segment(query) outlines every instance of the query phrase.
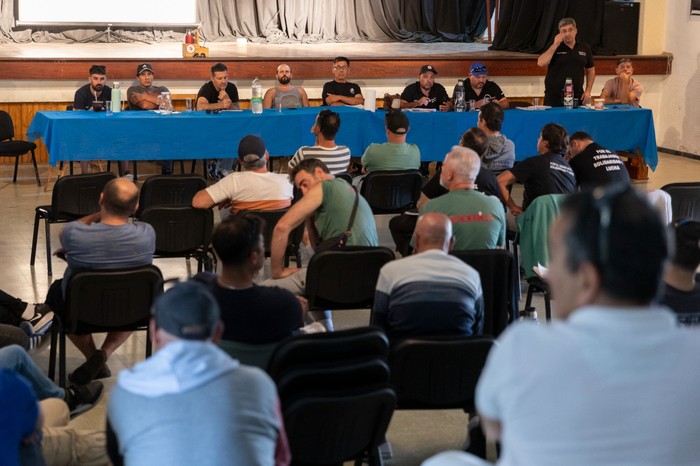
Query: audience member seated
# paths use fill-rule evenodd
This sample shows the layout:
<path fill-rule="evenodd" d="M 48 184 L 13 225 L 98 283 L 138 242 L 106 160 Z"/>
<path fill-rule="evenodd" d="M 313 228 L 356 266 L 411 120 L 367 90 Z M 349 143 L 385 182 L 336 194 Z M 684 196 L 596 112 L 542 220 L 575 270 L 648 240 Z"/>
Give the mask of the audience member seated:
<path fill-rule="evenodd" d="M 255 135 L 248 135 L 241 139 L 238 148 L 238 155 L 243 171 L 230 173 L 224 178 L 213 185 L 198 192 L 192 200 L 192 207 L 208 209 L 217 203 L 221 210 L 222 218 L 242 210 L 277 210 L 289 207 L 293 196 L 293 190 L 285 175 L 268 172 L 268 167 L 269 156 L 264 141 Z"/>
<path fill-rule="evenodd" d="M 3 463 L 9 465 L 32 464 L 44 464 L 40 450 L 41 432 L 42 421 L 36 398 L 29 384 L 14 372 L 0 368 L 0 409 L 2 413 L 2 440 L 0 444 L 0 457 Z"/>
<path fill-rule="evenodd" d="M 347 80 L 350 69 L 350 59 L 340 56 L 333 60 L 332 72 L 334 80 L 324 84 L 322 91 L 322 101 L 324 106 L 342 106 L 349 105 L 351 106 L 362 105 L 364 102 L 360 86 Z"/>
<path fill-rule="evenodd" d="M 700 221 L 682 220 L 675 223 L 673 227 L 673 233 L 675 237 L 675 252 L 672 259 L 667 267 L 664 280 L 665 284 L 664 291 L 660 303 L 669 307 L 675 312 L 680 323 L 690 325 L 700 325 L 700 275 L 697 274 L 697 270 L 700 265 Z"/>
<path fill-rule="evenodd" d="M 154 304 L 150 327 L 157 353 L 132 368 L 121 371 L 116 385 L 110 396 L 108 407 L 108 426 L 116 436 L 108 436 L 108 450 L 113 462 L 117 463 L 118 457 L 123 456 L 125 464 L 157 464 L 180 465 L 207 464 L 288 464 L 290 457 L 280 413 L 274 382 L 260 369 L 241 365 L 216 346 L 223 332 L 216 300 L 200 283 L 191 281 L 177 284 L 162 295 Z"/>
<path fill-rule="evenodd" d="M 242 212 L 226 219 L 217 226 L 212 236 L 212 244 L 220 265 L 221 270 L 218 276 L 212 273 L 200 273 L 194 279 L 204 282 L 215 298 L 219 306 L 224 327 L 222 339 L 251 344 L 263 344 L 276 342 L 298 333 L 303 323 L 303 314 L 300 300 L 305 302 L 304 298 L 298 297 L 283 288 L 254 285 L 254 279 L 263 267 L 265 259 L 265 252 L 263 235 L 264 222 L 261 218 L 251 214 Z"/>
<path fill-rule="evenodd" d="M 282 64 L 277 67 L 276 73 L 276 77 L 279 82 L 276 86 L 267 90 L 263 99 L 263 108 L 269 109 L 275 107 L 286 108 L 309 107 L 309 102 L 307 94 L 303 87 L 299 86 L 295 86 L 291 84 L 292 76 L 292 72 L 290 66 L 286 64 Z"/>
<path fill-rule="evenodd" d="M 643 92 L 643 86 L 631 76 L 635 71 L 629 58 L 621 58 L 618 62 L 616 69 L 616 73 L 617 77 L 611 79 L 606 82 L 599 98 L 605 99 L 605 103 L 612 104 L 618 103 L 627 104 L 636 107 L 640 107 L 640 99 Z"/>
<path fill-rule="evenodd" d="M 509 101 L 499 86 L 494 82 L 488 79 L 488 68 L 482 63 L 478 62 L 470 65 L 469 76 L 464 80 L 465 88 L 465 100 L 468 104 L 469 100 L 474 100 L 475 108 L 480 109 L 484 105 L 491 102 L 495 103 L 504 109 L 509 109 Z M 453 90 L 453 101 L 455 94 Z"/>
<path fill-rule="evenodd" d="M 526 209 L 533 200 L 542 195 L 551 194 L 568 194 L 576 191 L 576 181 L 574 173 L 570 166 L 563 158 L 568 152 L 568 134 L 563 126 L 553 123 L 548 123 L 542 129 L 537 144 L 537 148 L 539 155 L 530 157 L 520 162 L 512 168 L 501 173 L 497 178 L 507 206 L 513 215 L 519 215 Z M 524 184 L 524 200 L 522 206 L 517 205 L 511 196 L 508 187 L 517 182 Z"/>
<path fill-rule="evenodd" d="M 326 109 L 320 111 L 310 132 L 316 136 L 315 146 L 301 146 L 288 163 L 288 167 L 292 169 L 302 161 L 309 158 L 313 158 L 321 160 L 328 168 L 331 174 L 337 174 L 347 171 L 351 156 L 350 149 L 346 146 L 337 146 L 334 138 L 340 129 L 341 121 L 339 113 Z"/>
<path fill-rule="evenodd" d="M 577 185 L 581 189 L 591 189 L 609 184 L 618 184 L 629 186 L 630 182 L 629 174 L 623 162 L 616 153 L 596 143 L 591 136 L 584 132 L 576 132 L 569 137 L 569 156 L 568 161 L 575 175 Z"/>
<path fill-rule="evenodd" d="M 452 335 L 470 335 L 481 334 L 483 327 L 483 300 L 480 277 L 477 271 L 459 259 L 448 254 L 455 242 L 452 232 L 452 224 L 446 215 L 438 213 L 428 213 L 419 217 L 414 235 L 416 253 L 411 256 L 385 264 L 380 271 L 371 318 L 371 324 L 381 327 L 392 340 L 421 336 Z"/>
<path fill-rule="evenodd" d="M 550 263 L 547 277 L 553 297 L 554 315 L 559 321 L 547 326 L 519 325 L 509 327 L 492 350 L 477 387 L 476 402 L 487 437 L 502 442 L 501 464 L 538 465 L 696 465 L 700 454 L 696 433 L 700 430 L 700 419 L 694 409 L 700 384 L 700 340 L 696 332 L 678 326 L 674 315 L 668 309 L 652 304 L 662 282 L 664 266 L 668 253 L 666 232 L 656 213 L 642 195 L 627 187 L 613 186 L 568 196 L 561 206 L 561 214 L 553 224 L 549 238 Z"/>
<path fill-rule="evenodd" d="M 481 106 L 478 117 L 477 125 L 487 135 L 488 145 L 485 151 L 480 154 L 481 160 L 481 167 L 492 171 L 497 175 L 508 169 L 513 167 L 515 160 L 515 147 L 513 142 L 500 132 L 504 118 L 504 113 L 501 107 L 496 103 L 488 103 Z"/>
<path fill-rule="evenodd" d="M 112 269 L 134 267 L 150 264 L 155 250 L 155 233 L 150 224 L 129 221 L 138 206 L 138 189 L 134 183 L 123 178 L 108 181 L 100 197 L 100 211 L 67 224 L 59 236 L 63 249 L 57 252 L 65 254 L 68 265 L 62 279 L 58 279 L 50 286 L 45 302 L 55 314 L 63 319 L 66 313 L 64 295 L 74 269 Z M 112 373 L 106 363 L 114 351 L 132 334 L 128 331 L 113 331 L 108 334 L 98 350 L 91 334 L 81 335 L 71 334 L 67 336 L 86 358 L 86 362 L 69 375 L 69 380 L 78 385 L 84 385 L 94 379 L 110 377 Z"/>
<path fill-rule="evenodd" d="M 428 109 L 444 111 L 448 111 L 452 109 L 454 103 L 450 99 L 444 87 L 440 84 L 435 82 L 435 77 L 438 73 L 436 69 L 431 65 L 423 65 L 419 74 L 419 80 L 410 85 L 406 86 L 401 95 L 401 108 L 406 109 Z"/>
<path fill-rule="evenodd" d="M 420 150 L 417 145 L 405 143 L 410 127 L 409 119 L 402 111 L 389 111 L 385 117 L 385 124 L 387 143 L 373 143 L 368 146 L 361 159 L 364 173 L 369 173 L 373 171 L 418 169 L 420 165 Z"/>

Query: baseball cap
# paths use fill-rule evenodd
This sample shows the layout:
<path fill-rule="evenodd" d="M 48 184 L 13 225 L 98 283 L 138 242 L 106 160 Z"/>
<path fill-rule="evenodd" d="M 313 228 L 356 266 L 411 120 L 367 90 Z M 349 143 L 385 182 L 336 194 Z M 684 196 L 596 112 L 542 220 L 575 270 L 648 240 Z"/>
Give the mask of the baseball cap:
<path fill-rule="evenodd" d="M 263 158 L 266 151 L 266 147 L 264 141 L 256 135 L 247 135 L 241 139 L 238 149 L 238 158 L 245 164 L 253 164 L 257 162 L 262 158 Z"/>
<path fill-rule="evenodd" d="M 172 335 L 182 339 L 191 340 L 206 340 L 212 336 L 219 320 L 220 314 L 218 303 L 209 291 L 200 283 L 194 281 L 178 282 L 157 299 L 152 308 L 151 314 L 155 319 L 157 326 Z"/>
<path fill-rule="evenodd" d="M 395 111 L 387 114 L 385 118 L 386 128 L 391 132 L 395 134 L 405 134 L 408 132 L 410 125 L 409 120 L 403 112 L 399 111 Z"/>
<path fill-rule="evenodd" d="M 421 69 L 419 74 L 422 74 L 429 71 L 435 73 L 433 74 L 438 74 L 437 70 L 431 65 L 423 65 Z"/>
<path fill-rule="evenodd" d="M 470 74 L 474 75 L 475 76 L 480 76 L 487 75 L 488 71 L 486 67 L 483 63 L 479 62 L 475 62 L 477 63 L 472 64 L 470 68 Z"/>
<path fill-rule="evenodd" d="M 136 76 L 138 76 L 145 71 L 149 71 L 152 73 L 154 73 L 152 66 L 148 63 L 143 63 L 137 66 Z"/>

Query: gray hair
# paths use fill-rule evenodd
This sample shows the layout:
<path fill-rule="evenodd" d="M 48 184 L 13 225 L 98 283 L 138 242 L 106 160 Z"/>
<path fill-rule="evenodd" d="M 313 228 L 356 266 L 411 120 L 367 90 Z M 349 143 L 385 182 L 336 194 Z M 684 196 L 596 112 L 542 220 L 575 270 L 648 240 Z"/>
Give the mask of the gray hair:
<path fill-rule="evenodd" d="M 573 18 L 569 17 L 568 17 L 561 19 L 558 24 L 558 28 L 561 28 L 567 25 L 571 25 L 575 28 L 577 28 L 576 22 Z"/>

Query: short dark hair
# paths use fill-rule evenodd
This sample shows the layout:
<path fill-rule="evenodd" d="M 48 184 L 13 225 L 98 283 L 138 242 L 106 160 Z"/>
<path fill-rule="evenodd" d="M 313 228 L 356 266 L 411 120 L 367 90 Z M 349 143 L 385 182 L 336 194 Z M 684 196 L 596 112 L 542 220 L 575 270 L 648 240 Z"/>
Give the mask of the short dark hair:
<path fill-rule="evenodd" d="M 467 130 L 462 136 L 460 142 L 461 146 L 472 149 L 475 152 L 481 157 L 486 151 L 488 147 L 488 138 L 485 132 L 481 129 L 477 127 L 474 127 Z"/>
<path fill-rule="evenodd" d="M 91 75 L 95 74 L 100 75 L 106 75 L 106 66 L 102 65 L 92 65 L 89 70 L 89 74 Z"/>
<path fill-rule="evenodd" d="M 333 111 L 327 109 L 320 111 L 316 119 L 316 122 L 323 137 L 328 140 L 333 140 L 338 131 L 339 131 L 341 122 L 339 114 Z"/>
<path fill-rule="evenodd" d="M 562 126 L 555 123 L 549 123 L 542 127 L 541 133 L 542 139 L 548 143 L 550 152 L 557 153 L 563 155 L 567 153 L 569 140 L 567 130 Z"/>
<path fill-rule="evenodd" d="M 324 172 L 330 174 L 330 170 L 324 162 L 319 159 L 313 158 L 306 158 L 293 167 L 289 173 L 289 178 L 291 183 L 294 183 L 297 174 L 301 171 L 305 171 L 308 173 L 313 174 L 316 168 L 320 168 Z"/>
<path fill-rule="evenodd" d="M 569 142 L 576 140 L 582 141 L 583 140 L 593 140 L 593 139 L 588 133 L 581 131 L 577 131 L 569 136 Z"/>
<path fill-rule="evenodd" d="M 501 131 L 502 125 L 504 118 L 504 113 L 502 109 L 499 104 L 493 102 L 489 102 L 489 103 L 482 105 L 479 110 L 479 118 L 483 120 L 486 124 L 487 128 L 492 131 Z"/>
<path fill-rule="evenodd" d="M 212 235 L 212 246 L 218 257 L 225 266 L 238 266 L 244 264 L 249 257 L 253 250 L 259 246 L 260 236 L 265 230 L 265 221 L 261 217 L 245 212 L 241 212 L 229 216 L 218 224 Z"/>
<path fill-rule="evenodd" d="M 341 56 L 337 56 L 339 57 L 334 58 L 333 63 L 334 65 L 341 61 L 342 61 L 346 62 L 350 67 L 350 61 L 347 57 Z"/>
<path fill-rule="evenodd" d="M 568 230 L 563 236 L 567 251 L 566 261 L 570 270 L 575 271 L 585 262 L 591 263 L 599 273 L 603 292 L 611 297 L 645 305 L 655 299 L 659 291 L 665 264 L 669 250 L 666 232 L 658 213 L 641 194 L 632 188 L 614 185 L 574 194 L 566 197 L 561 205 L 561 215 L 569 219 Z M 606 210 L 609 216 L 607 229 L 601 221 Z"/>
<path fill-rule="evenodd" d="M 228 70 L 227 66 L 225 64 L 221 63 L 215 63 L 210 69 L 212 77 L 213 76 L 215 72 L 227 72 Z"/>
<path fill-rule="evenodd" d="M 138 202 L 139 193 L 138 190 L 134 190 L 132 195 L 128 195 L 124 190 L 119 187 L 119 179 L 116 178 L 109 181 L 102 190 L 103 197 L 102 201 L 105 209 L 112 214 L 124 217 L 130 216 L 135 212 Z"/>
<path fill-rule="evenodd" d="M 675 252 L 672 261 L 673 264 L 688 271 L 695 271 L 700 264 L 700 221 L 682 219 L 674 223 L 673 226 L 675 241 Z"/>

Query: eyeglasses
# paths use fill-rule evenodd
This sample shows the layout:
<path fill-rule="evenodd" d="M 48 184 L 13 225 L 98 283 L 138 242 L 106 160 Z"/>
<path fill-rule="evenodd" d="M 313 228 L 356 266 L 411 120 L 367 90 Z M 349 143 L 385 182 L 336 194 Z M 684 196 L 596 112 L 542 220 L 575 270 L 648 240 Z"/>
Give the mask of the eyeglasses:
<path fill-rule="evenodd" d="M 347 70 L 349 67 L 349 65 L 335 65 L 334 64 L 333 69 L 338 70 Z"/>
<path fill-rule="evenodd" d="M 609 233 L 611 221 L 613 213 L 614 202 L 622 193 L 627 191 L 632 188 L 622 185 L 614 185 L 606 187 L 598 187 L 593 191 L 594 205 L 599 212 L 598 242 L 599 256 L 599 262 L 602 272 L 605 266 L 609 261 L 610 256 Z"/>

